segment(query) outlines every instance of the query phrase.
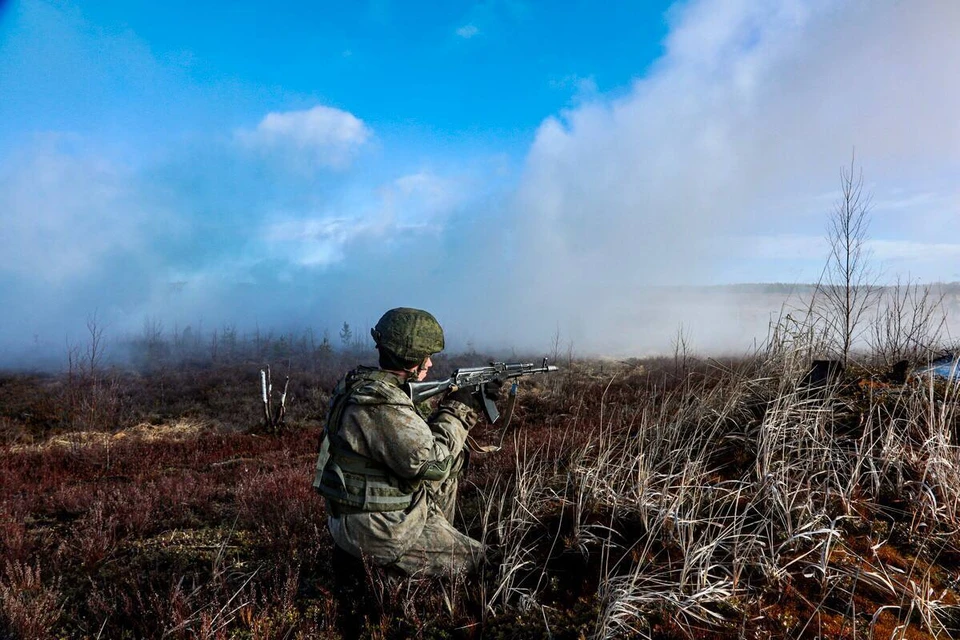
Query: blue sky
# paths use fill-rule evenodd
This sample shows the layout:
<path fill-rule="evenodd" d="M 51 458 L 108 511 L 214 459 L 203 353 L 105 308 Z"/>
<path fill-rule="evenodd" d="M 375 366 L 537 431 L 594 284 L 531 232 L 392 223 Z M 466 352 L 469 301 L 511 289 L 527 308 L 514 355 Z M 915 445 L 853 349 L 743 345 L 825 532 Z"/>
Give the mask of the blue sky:
<path fill-rule="evenodd" d="M 445 147 L 464 142 L 500 150 L 522 151 L 546 114 L 555 113 L 586 88 L 609 92 L 623 87 L 658 56 L 666 29 L 663 13 L 668 3 L 646 3 L 640 11 L 625 2 L 610 2 L 602 13 L 590 10 L 587 3 L 571 3 L 564 12 L 518 2 L 469 2 L 429 3 L 407 8 L 407 3 L 213 3 L 148 3 L 114 2 L 72 3 L 12 2 L 3 24 L 4 76 L 17 86 L 11 101 L 3 101 L 4 133 L 52 129 L 116 137 L 126 144 L 137 129 L 147 139 L 251 124 L 268 112 L 302 109 L 321 104 L 355 113 L 387 138 Z"/>
<path fill-rule="evenodd" d="M 870 3 L 863 0 L 690 0 L 682 2 L 539 3 L 515 1 L 416 3 L 157 3 L 22 0 L 0 4 L 0 302 L 11 311 L 0 322 L 0 356 L 32 344 L 62 344 L 95 311 L 118 334 L 136 332 L 146 317 L 177 324 L 337 327 L 345 318 L 358 326 L 372 324 L 383 309 L 402 304 L 430 308 L 458 335 L 481 345 L 538 345 L 559 329 L 587 351 L 652 349 L 674 330 L 689 308 L 650 315 L 649 286 L 816 280 L 825 259 L 823 231 L 838 194 L 839 171 L 854 150 L 873 202 L 870 249 L 883 279 L 960 280 L 960 82 L 960 4 L 944 0 Z M 704 328 L 705 340 L 733 335 Z"/>

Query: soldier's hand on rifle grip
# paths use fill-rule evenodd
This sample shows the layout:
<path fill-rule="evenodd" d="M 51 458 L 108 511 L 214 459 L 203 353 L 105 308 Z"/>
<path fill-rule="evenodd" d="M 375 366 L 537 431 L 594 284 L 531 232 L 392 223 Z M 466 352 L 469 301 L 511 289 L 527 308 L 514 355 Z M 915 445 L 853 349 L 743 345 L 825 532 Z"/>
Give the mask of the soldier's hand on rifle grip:
<path fill-rule="evenodd" d="M 504 384 L 504 380 L 493 380 L 482 385 L 482 390 L 483 396 L 495 402 L 499 399 L 501 390 Z"/>
<path fill-rule="evenodd" d="M 480 412 L 482 408 L 481 399 L 472 387 L 461 387 L 455 391 L 449 392 L 441 401 L 441 405 L 451 401 L 455 401 L 463 404 L 469 407 L 475 411 Z"/>
<path fill-rule="evenodd" d="M 450 401 L 457 401 L 470 407 L 475 411 L 484 413 L 490 422 L 494 422 L 499 415 L 496 405 L 504 382 L 499 380 L 493 380 L 479 386 L 465 386 L 447 394 L 440 404 Z"/>

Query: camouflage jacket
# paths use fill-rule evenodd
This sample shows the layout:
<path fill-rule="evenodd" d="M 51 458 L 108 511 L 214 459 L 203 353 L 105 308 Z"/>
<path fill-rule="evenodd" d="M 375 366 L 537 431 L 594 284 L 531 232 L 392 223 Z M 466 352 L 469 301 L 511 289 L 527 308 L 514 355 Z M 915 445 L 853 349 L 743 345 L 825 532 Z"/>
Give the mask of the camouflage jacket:
<path fill-rule="evenodd" d="M 458 469 L 468 430 L 477 420 L 476 411 L 461 403 L 447 400 L 427 421 L 419 414 L 398 376 L 389 372 L 362 367 L 350 373 L 339 385 L 331 401 L 331 409 L 325 430 L 326 458 L 322 448 L 318 461 L 314 486 L 327 497 L 329 516 L 328 525 L 335 541 L 340 547 L 358 556 L 362 553 L 378 564 L 388 564 L 400 557 L 419 536 L 431 511 L 436 509 L 427 490 L 428 485 L 445 481 Z"/>

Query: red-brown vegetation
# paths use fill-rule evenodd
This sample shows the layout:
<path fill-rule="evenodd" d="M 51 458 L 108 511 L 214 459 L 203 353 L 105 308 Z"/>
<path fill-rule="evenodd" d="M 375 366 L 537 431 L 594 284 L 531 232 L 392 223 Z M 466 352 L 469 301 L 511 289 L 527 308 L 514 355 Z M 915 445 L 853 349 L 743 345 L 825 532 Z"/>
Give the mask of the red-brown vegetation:
<path fill-rule="evenodd" d="M 460 527 L 493 546 L 495 560 L 481 576 L 461 582 L 390 581 L 371 570 L 363 602 L 345 603 L 334 571 L 322 500 L 310 488 L 319 429 L 329 389 L 346 365 L 292 369 L 286 431 L 259 434 L 258 366 L 237 363 L 136 373 L 108 369 L 75 381 L 66 376 L 6 375 L 0 384 L 0 638 L 338 638 L 349 627 L 368 637 L 456 637 L 931 638 L 957 635 L 960 573 L 960 465 L 956 390 L 918 381 L 896 386 L 859 385 L 855 374 L 829 388 L 803 389 L 802 367 L 777 353 L 742 361 L 567 362 L 561 373 L 525 385 L 503 451 L 473 458 L 462 486 Z M 486 426 L 474 434 L 484 442 L 498 438 L 497 428 Z"/>

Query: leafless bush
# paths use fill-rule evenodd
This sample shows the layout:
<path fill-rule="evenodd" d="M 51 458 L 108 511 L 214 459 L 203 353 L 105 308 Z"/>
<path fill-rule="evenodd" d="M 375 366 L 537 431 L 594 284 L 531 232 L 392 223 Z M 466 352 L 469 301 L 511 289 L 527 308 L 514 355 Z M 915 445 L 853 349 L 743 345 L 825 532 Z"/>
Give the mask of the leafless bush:
<path fill-rule="evenodd" d="M 57 637 L 55 630 L 62 614 L 60 585 L 58 580 L 46 581 L 42 578 L 40 567 L 14 562 L 6 564 L 4 572 L 0 579 L 0 622 L 6 630 L 3 637 L 40 639 Z"/>
<path fill-rule="evenodd" d="M 873 354 L 889 365 L 905 360 L 916 362 L 926 359 L 939 346 L 946 323 L 946 315 L 943 308 L 944 294 L 935 290 L 930 286 L 917 283 L 905 283 L 899 279 L 892 287 L 884 290 L 878 305 L 878 317 L 871 327 L 870 344 Z"/>

